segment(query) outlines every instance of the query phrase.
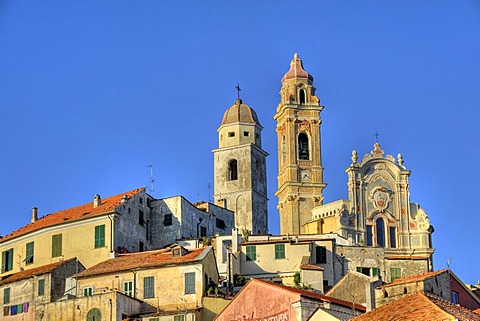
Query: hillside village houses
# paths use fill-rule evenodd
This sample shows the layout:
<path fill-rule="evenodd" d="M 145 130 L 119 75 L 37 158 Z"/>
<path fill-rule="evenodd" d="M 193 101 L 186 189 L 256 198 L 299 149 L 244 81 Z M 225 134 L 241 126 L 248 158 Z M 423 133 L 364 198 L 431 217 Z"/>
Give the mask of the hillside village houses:
<path fill-rule="evenodd" d="M 411 173 L 404 164 L 403 156 L 385 155 L 377 140 L 371 152 L 360 159 L 356 150 L 352 152 L 348 175 L 348 199 L 325 203 L 320 131 L 322 107 L 313 84 L 313 76 L 307 72 L 296 53 L 283 80 L 276 112 L 279 168 L 277 192 L 281 235 L 268 235 L 266 167 L 267 152 L 262 149 L 262 127 L 254 110 L 239 98 L 226 111 L 218 129 L 218 148 L 214 149 L 214 203 L 191 203 L 181 196 L 156 199 L 141 188 L 104 198 L 97 194 L 89 203 L 39 217 L 37 208 L 33 208 L 30 223 L 0 238 L 1 265 L 0 286 L 0 320 L 89 320 L 210 321 L 218 314 L 218 319 L 245 319 L 278 321 L 329 320 L 346 320 L 382 306 L 392 299 L 427 292 L 441 300 L 461 304 L 466 309 L 479 309 L 478 298 L 450 271 L 433 272 L 432 226 L 424 210 L 417 204 L 411 203 L 408 178 Z M 394 288 L 399 281 L 420 275 L 445 279 L 446 284 L 440 295 L 427 286 L 403 286 L 401 291 Z M 232 301 L 232 296 L 243 283 L 249 281 Z M 428 278 L 420 282 L 431 284 Z"/>

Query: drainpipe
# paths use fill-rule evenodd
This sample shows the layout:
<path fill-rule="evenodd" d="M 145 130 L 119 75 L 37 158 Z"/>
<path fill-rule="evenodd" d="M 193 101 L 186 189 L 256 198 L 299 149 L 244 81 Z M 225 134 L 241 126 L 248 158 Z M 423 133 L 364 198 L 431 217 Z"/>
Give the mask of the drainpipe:
<path fill-rule="evenodd" d="M 133 270 L 130 271 L 132 272 L 134 276 L 133 283 L 133 290 L 132 288 L 133 294 L 133 298 L 136 298 L 136 285 L 137 281 L 136 278 L 136 274 L 137 272 Z"/>
<path fill-rule="evenodd" d="M 110 254 L 113 254 L 114 252 L 113 246 L 114 242 L 114 225 L 113 223 L 115 218 L 115 214 L 111 214 L 113 215 L 108 215 L 108 217 L 110 220 Z"/>
<path fill-rule="evenodd" d="M 112 315 L 113 309 L 112 304 L 112 300 L 110 297 L 109 301 L 110 313 L 110 321 L 112 321 Z"/>

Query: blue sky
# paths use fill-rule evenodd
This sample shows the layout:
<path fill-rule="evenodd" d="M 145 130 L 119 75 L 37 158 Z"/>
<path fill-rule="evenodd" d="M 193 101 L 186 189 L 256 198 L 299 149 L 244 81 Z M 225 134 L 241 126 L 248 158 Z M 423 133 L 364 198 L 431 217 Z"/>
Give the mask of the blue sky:
<path fill-rule="evenodd" d="M 464 282 L 475 283 L 479 280 L 478 235 L 480 216 L 476 211 L 480 130 L 478 124 L 480 101 L 480 3 L 476 1 L 244 1 L 24 1 L 0 0 L 0 192 L 4 199 L 0 214 L 0 234 L 4 235 L 28 223 L 32 206 L 38 206 L 40 215 L 92 201 L 95 193 L 107 196 L 150 184 L 148 164 L 153 165 L 156 182 L 154 196 L 158 198 L 182 194 L 192 202 L 209 199 L 209 183 L 213 187 L 213 159 L 211 150 L 217 147 L 217 132 L 223 113 L 236 99 L 235 85 L 240 82 L 243 101 L 255 109 L 263 126 L 263 146 L 267 153 L 270 232 L 279 232 L 275 195 L 277 166 L 275 123 L 272 118 L 279 100 L 280 80 L 288 68 L 294 52 L 298 52 L 306 70 L 314 75 L 317 94 L 325 108 L 322 114 L 322 143 L 326 202 L 347 197 L 347 169 L 352 149 L 358 150 L 360 156 L 371 151 L 378 130 L 380 143 L 387 154 L 403 154 L 407 168 L 413 170 L 410 179 L 411 201 L 421 203 L 434 226 L 435 269 L 445 268 L 448 257 L 453 256 L 452 269 Z"/>

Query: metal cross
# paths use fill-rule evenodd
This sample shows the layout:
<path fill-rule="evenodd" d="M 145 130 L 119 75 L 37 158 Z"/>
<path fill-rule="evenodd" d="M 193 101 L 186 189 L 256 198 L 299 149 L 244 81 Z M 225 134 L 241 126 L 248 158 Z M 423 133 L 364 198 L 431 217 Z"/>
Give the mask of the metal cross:
<path fill-rule="evenodd" d="M 376 142 L 378 143 L 378 137 L 381 135 L 377 132 L 374 134 L 376 138 Z"/>
<path fill-rule="evenodd" d="M 236 87 L 235 87 L 237 90 L 237 98 L 240 99 L 240 93 L 241 89 L 239 84 L 238 82 Z"/>

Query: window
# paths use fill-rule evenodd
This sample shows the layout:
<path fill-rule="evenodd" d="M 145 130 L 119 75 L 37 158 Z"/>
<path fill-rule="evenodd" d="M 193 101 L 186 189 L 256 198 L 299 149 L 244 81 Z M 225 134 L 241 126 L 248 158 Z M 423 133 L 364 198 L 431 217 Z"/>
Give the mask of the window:
<path fill-rule="evenodd" d="M 356 270 L 358 272 L 371 277 L 380 275 L 379 274 L 379 269 L 376 267 L 371 267 L 373 268 L 367 267 L 357 267 Z"/>
<path fill-rule="evenodd" d="M 133 281 L 128 281 L 123 283 L 123 293 L 128 296 L 133 296 Z"/>
<path fill-rule="evenodd" d="M 206 227 L 202 226 L 200 226 L 200 237 L 206 237 L 207 233 L 207 231 Z"/>
<path fill-rule="evenodd" d="M 235 132 L 228 132 L 228 137 L 234 137 L 235 136 Z"/>
<path fill-rule="evenodd" d="M 38 281 L 38 292 L 37 290 L 38 296 L 43 296 L 45 292 L 45 279 L 41 279 L 39 280 Z"/>
<path fill-rule="evenodd" d="M 30 242 L 26 244 L 26 253 L 25 264 L 28 265 L 34 263 L 34 242 Z"/>
<path fill-rule="evenodd" d="M 298 136 L 298 158 L 301 160 L 309 160 L 309 141 L 307 134 L 303 133 L 300 133 Z"/>
<path fill-rule="evenodd" d="M 97 248 L 101 248 L 105 246 L 105 225 L 98 225 L 100 226 L 95 226 L 95 232 L 94 247 Z"/>
<path fill-rule="evenodd" d="M 377 219 L 375 225 L 376 223 L 376 244 L 381 247 L 385 247 L 385 225 L 383 219 Z"/>
<path fill-rule="evenodd" d="M 9 249 L 9 250 L 2 252 L 2 263 L 1 272 L 3 273 L 9 271 L 13 269 L 13 253 L 14 253 L 13 249 Z"/>
<path fill-rule="evenodd" d="M 225 223 L 222 219 L 216 218 L 216 228 L 221 229 L 225 229 Z"/>
<path fill-rule="evenodd" d="M 94 308 L 90 310 L 87 315 L 87 321 L 101 321 L 101 313 L 99 309 L 95 308 Z"/>
<path fill-rule="evenodd" d="M 139 198 L 139 204 L 142 205 L 143 205 L 144 201 L 143 202 L 143 198 Z"/>
<path fill-rule="evenodd" d="M 62 234 L 52 235 L 52 257 L 57 257 L 62 256 Z"/>
<path fill-rule="evenodd" d="M 185 316 L 183 315 L 175 315 L 174 317 L 174 321 L 183 321 L 185 320 Z"/>
<path fill-rule="evenodd" d="M 306 96 L 305 91 L 304 89 L 300 89 L 299 92 L 299 101 L 301 105 L 304 105 L 306 102 Z"/>
<path fill-rule="evenodd" d="M 144 219 L 144 212 L 141 210 L 139 210 L 139 225 L 143 226 L 145 222 Z"/>
<path fill-rule="evenodd" d="M 285 244 L 275 244 L 275 259 L 285 259 Z"/>
<path fill-rule="evenodd" d="M 93 288 L 91 287 L 87 287 L 83 289 L 83 296 L 85 297 L 94 295 L 93 294 Z"/>
<path fill-rule="evenodd" d="M 389 229 L 390 245 L 391 248 L 396 248 L 396 231 L 395 227 L 390 227 Z"/>
<path fill-rule="evenodd" d="M 228 164 L 228 175 L 227 179 L 230 181 L 236 180 L 238 179 L 238 175 L 237 168 L 238 164 L 237 160 L 233 159 Z"/>
<path fill-rule="evenodd" d="M 153 298 L 154 296 L 154 278 L 153 276 L 151 277 L 144 277 L 144 298 Z"/>
<path fill-rule="evenodd" d="M 316 261 L 314 262 L 321 264 L 326 264 L 327 262 L 327 254 L 326 247 L 322 246 L 316 246 Z"/>
<path fill-rule="evenodd" d="M 369 246 L 373 246 L 373 240 L 372 226 L 368 225 L 366 227 L 366 245 Z"/>
<path fill-rule="evenodd" d="M 390 272 L 391 282 L 392 282 L 397 279 L 401 277 L 401 268 L 392 267 L 391 269 L 390 267 Z"/>
<path fill-rule="evenodd" d="M 250 135 L 249 131 L 244 131 L 244 133 L 243 133 L 245 137 L 251 136 Z"/>
<path fill-rule="evenodd" d="M 185 294 L 194 294 L 195 292 L 195 272 L 187 272 L 189 273 L 185 273 Z"/>
<path fill-rule="evenodd" d="M 459 304 L 458 292 L 452 291 L 452 303 L 457 304 Z"/>
<path fill-rule="evenodd" d="M 164 223 L 163 221 L 164 226 L 171 226 L 172 224 L 172 215 L 170 212 L 169 214 L 165 214 L 164 219 Z"/>
<path fill-rule="evenodd" d="M 139 241 L 139 252 L 143 252 L 144 250 L 144 243 L 141 241 Z"/>
<path fill-rule="evenodd" d="M 10 288 L 5 288 L 3 292 L 4 292 L 3 295 L 3 304 L 9 304 L 10 302 Z"/>
<path fill-rule="evenodd" d="M 246 261 L 255 261 L 256 259 L 256 246 L 246 246 Z"/>
<path fill-rule="evenodd" d="M 149 321 L 159 321 L 159 318 L 149 318 Z"/>

